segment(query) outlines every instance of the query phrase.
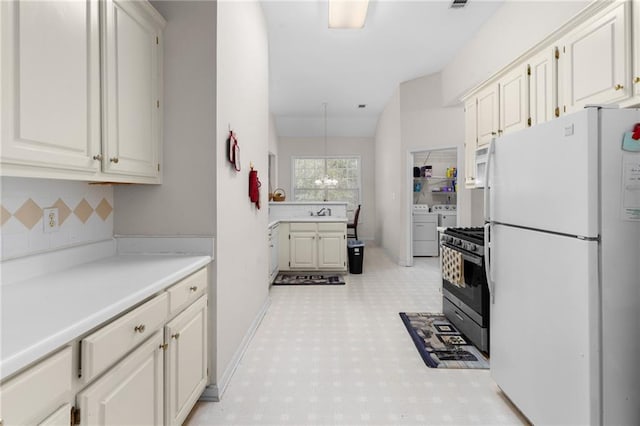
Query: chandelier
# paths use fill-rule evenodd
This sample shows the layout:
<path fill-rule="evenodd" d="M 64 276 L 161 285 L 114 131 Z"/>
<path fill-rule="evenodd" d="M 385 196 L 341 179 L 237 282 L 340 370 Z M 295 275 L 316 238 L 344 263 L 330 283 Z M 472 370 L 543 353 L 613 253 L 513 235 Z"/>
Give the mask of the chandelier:
<path fill-rule="evenodd" d="M 323 103 L 324 115 L 324 155 L 325 159 L 324 164 L 324 176 L 320 179 L 315 179 L 315 184 L 316 186 L 325 188 L 330 187 L 334 187 L 338 184 L 338 180 L 333 178 L 329 177 L 327 169 L 327 102 Z"/>

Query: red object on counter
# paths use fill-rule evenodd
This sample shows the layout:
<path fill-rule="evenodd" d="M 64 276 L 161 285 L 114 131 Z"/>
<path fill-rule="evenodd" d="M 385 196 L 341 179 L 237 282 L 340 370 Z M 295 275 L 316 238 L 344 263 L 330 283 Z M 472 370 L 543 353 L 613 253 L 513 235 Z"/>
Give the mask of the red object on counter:
<path fill-rule="evenodd" d="M 639 140 L 640 138 L 640 123 L 636 123 L 634 127 L 632 137 L 635 140 Z"/>
<path fill-rule="evenodd" d="M 259 190 L 261 183 L 258 178 L 258 174 L 256 170 L 251 169 L 249 173 L 249 197 L 251 202 L 255 203 L 257 208 L 260 209 Z"/>

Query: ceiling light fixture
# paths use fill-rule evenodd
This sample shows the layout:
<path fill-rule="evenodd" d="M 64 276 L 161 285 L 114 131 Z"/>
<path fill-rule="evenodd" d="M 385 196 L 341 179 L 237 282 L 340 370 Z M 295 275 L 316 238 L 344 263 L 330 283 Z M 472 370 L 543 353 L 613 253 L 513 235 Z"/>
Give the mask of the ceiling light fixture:
<path fill-rule="evenodd" d="M 335 187 L 338 183 L 337 179 L 329 178 L 327 168 L 327 102 L 323 103 L 324 113 L 324 166 L 324 171 L 325 173 L 323 179 L 316 179 L 314 183 L 317 186 L 326 188 L 331 187 Z"/>
<path fill-rule="evenodd" d="M 364 25 L 367 13 L 369 0 L 329 0 L 329 29 L 360 29 L 364 27 Z"/>

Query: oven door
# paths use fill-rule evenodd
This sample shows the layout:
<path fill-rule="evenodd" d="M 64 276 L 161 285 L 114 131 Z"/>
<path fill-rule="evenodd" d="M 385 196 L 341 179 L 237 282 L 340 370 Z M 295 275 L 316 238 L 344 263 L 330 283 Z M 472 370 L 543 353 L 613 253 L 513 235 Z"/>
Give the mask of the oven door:
<path fill-rule="evenodd" d="M 467 252 L 448 243 L 443 243 L 443 245 L 461 254 L 463 259 L 464 279 L 464 287 L 458 286 L 444 279 L 443 280 L 443 287 L 484 318 L 482 321 L 488 324 L 489 298 L 488 289 L 485 271 L 484 257 L 479 255 Z"/>

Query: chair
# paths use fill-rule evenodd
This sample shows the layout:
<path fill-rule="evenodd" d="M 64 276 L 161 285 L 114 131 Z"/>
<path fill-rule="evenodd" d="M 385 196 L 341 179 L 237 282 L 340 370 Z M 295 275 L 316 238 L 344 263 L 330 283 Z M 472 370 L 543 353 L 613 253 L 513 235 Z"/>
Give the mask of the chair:
<path fill-rule="evenodd" d="M 358 239 L 357 233 L 357 229 L 360 210 L 362 205 L 358 205 L 357 209 L 355 211 L 353 222 L 351 222 L 347 223 L 347 236 L 349 239 L 349 230 L 352 229 L 353 231 L 353 235 L 356 240 Z"/>

